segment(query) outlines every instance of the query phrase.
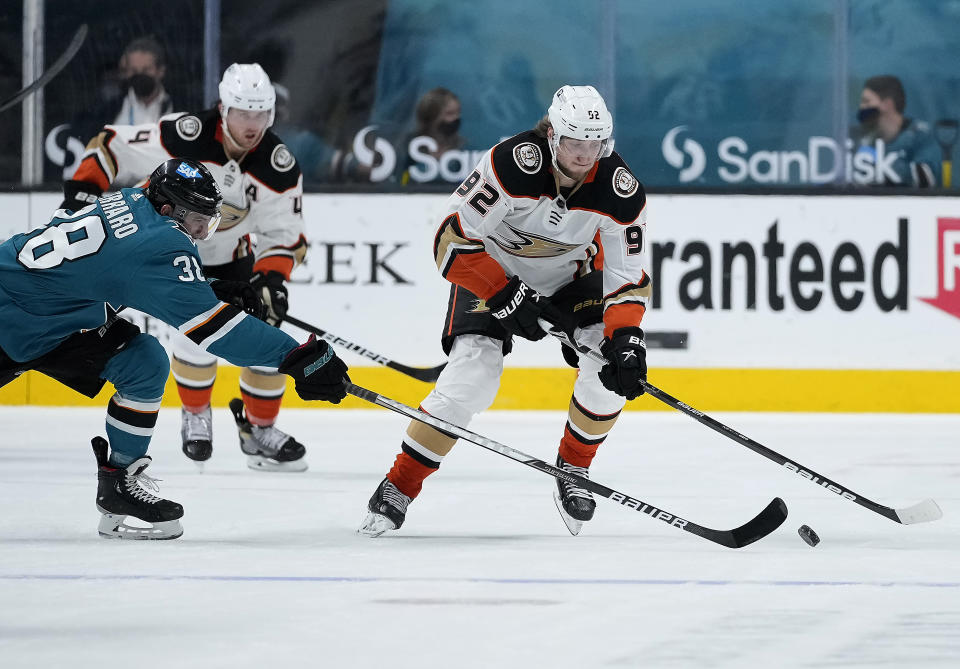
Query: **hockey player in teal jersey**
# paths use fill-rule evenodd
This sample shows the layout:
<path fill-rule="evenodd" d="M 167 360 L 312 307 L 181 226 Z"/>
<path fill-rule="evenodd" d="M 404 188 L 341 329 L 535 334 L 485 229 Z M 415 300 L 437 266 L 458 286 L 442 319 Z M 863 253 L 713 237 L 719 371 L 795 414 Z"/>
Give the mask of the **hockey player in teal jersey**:
<path fill-rule="evenodd" d="M 117 388 L 107 408 L 106 431 L 109 442 L 98 436 L 92 440 L 99 467 L 97 505 L 102 514 L 99 534 L 112 538 L 171 539 L 181 535 L 182 506 L 151 494 L 141 485 L 157 490 L 154 481 L 143 473 L 152 460 L 146 455 L 169 372 L 169 358 L 159 342 L 115 314 L 123 307 L 132 307 L 174 326 L 202 348 L 237 365 L 274 367 L 294 378 L 296 391 L 303 399 L 339 402 L 345 395 L 346 367 L 325 342 L 312 338 L 302 346 L 284 332 L 245 312 L 260 313 L 259 299 L 246 283 L 206 282 L 195 241 L 209 236 L 219 223 L 221 196 L 216 181 L 200 162 L 172 158 L 155 170 L 146 188 L 126 188 L 103 197 L 74 213 L 59 209 L 48 226 L 10 238 L 0 248 L 0 387 L 31 368 L 93 398 L 108 380 Z M 126 515 L 150 523 L 148 529 L 125 524 Z"/>

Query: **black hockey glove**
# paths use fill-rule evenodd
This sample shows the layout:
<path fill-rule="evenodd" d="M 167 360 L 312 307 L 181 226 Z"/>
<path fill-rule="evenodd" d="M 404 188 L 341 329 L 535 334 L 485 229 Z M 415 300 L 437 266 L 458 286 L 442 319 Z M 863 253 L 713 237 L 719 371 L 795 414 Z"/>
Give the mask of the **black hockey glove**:
<path fill-rule="evenodd" d="M 210 281 L 210 286 L 217 298 L 232 305 L 261 320 L 265 319 L 266 311 L 257 291 L 248 283 L 241 281 L 221 280 L 215 279 Z"/>
<path fill-rule="evenodd" d="M 610 338 L 605 338 L 601 344 L 601 352 L 608 361 L 600 370 L 599 377 L 603 385 L 609 390 L 630 400 L 644 394 L 644 388 L 641 382 L 646 380 L 647 369 L 646 362 L 646 347 L 643 339 L 644 333 L 640 327 L 625 327 L 616 329 Z"/>
<path fill-rule="evenodd" d="M 266 311 L 265 321 L 274 326 L 279 327 L 286 315 L 288 308 L 288 292 L 284 282 L 284 277 L 281 273 L 274 271 L 269 271 L 265 273 L 257 272 L 250 279 L 251 286 L 259 293 Z"/>
<path fill-rule="evenodd" d="M 349 380 L 345 363 L 337 356 L 327 342 L 316 339 L 315 335 L 311 335 L 307 342 L 289 353 L 277 370 L 294 378 L 296 393 L 304 400 L 323 400 L 338 404 L 346 395 L 345 385 Z"/>
<path fill-rule="evenodd" d="M 514 276 L 503 289 L 485 302 L 492 314 L 509 334 L 514 334 L 536 342 L 546 336 L 546 332 L 538 325 L 538 318 L 544 318 L 551 322 L 557 322 L 559 314 L 547 299 L 525 284 L 518 276 Z"/>
<path fill-rule="evenodd" d="M 97 184 L 89 182 L 73 180 L 69 180 L 64 183 L 64 199 L 59 208 L 75 212 L 96 201 L 103 191 Z"/>

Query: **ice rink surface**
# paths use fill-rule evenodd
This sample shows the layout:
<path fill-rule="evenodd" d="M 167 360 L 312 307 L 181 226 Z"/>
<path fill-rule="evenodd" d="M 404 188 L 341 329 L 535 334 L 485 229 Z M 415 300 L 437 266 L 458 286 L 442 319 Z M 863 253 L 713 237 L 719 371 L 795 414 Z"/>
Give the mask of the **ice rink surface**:
<path fill-rule="evenodd" d="M 102 410 L 4 407 L 0 411 L 0 667 L 101 667 L 116 663 L 134 667 L 417 667 L 646 667 L 860 667 L 960 667 L 960 416 L 716 414 L 717 420 L 884 505 L 901 507 L 931 496 L 943 509 L 944 519 L 903 527 L 824 490 L 678 413 L 624 414 L 590 469 L 593 479 L 702 525 L 727 530 L 748 520 L 776 495 L 785 498 L 791 513 L 783 527 L 740 551 L 724 548 L 603 499 L 579 537 L 569 536 L 551 500 L 553 478 L 469 443 L 460 443 L 411 506 L 402 531 L 373 540 L 355 534 L 369 497 L 391 464 L 407 421 L 386 411 L 284 411 L 278 425 L 307 445 L 310 470 L 303 474 L 265 474 L 247 470 L 227 410 L 215 410 L 215 454 L 202 475 L 179 451 L 179 411 L 163 409 L 151 452 L 163 495 L 185 505 L 184 536 L 172 542 L 110 541 L 97 537 L 96 474 L 89 438 L 104 431 Z M 488 437 L 553 462 L 564 413 L 486 413 L 470 427 Z M 810 549 L 796 533 L 804 522 L 820 534 L 821 545 Z"/>

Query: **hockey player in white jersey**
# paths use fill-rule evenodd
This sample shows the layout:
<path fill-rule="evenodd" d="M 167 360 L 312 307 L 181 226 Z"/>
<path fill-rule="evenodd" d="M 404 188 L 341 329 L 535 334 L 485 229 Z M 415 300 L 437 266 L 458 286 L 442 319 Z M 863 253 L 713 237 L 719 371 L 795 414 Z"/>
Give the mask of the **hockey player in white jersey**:
<path fill-rule="evenodd" d="M 110 187 L 133 185 L 143 180 L 156 164 L 174 155 L 202 161 L 212 172 L 223 191 L 223 221 L 211 240 L 198 243 L 206 274 L 214 278 L 250 282 L 263 299 L 269 324 L 279 326 L 287 311 L 287 282 L 294 267 L 304 259 L 307 247 L 302 218 L 302 176 L 292 153 L 270 129 L 275 115 L 275 89 L 259 64 L 234 64 L 227 68 L 219 85 L 220 102 L 215 108 L 196 113 L 176 113 L 163 117 L 159 123 L 134 126 L 107 125 L 88 145 L 87 152 L 72 180 L 66 182 L 64 208 L 75 210 L 85 205 Z M 275 426 L 285 388 L 284 377 L 271 370 L 249 366 L 240 373 L 240 398 L 229 403 L 240 432 L 240 444 L 251 469 L 270 471 L 302 471 L 307 468 L 304 445 Z M 182 438 L 184 454 L 201 465 L 212 455 L 211 399 L 218 360 L 180 336 L 175 341 L 172 367 L 182 404 Z"/>
<path fill-rule="evenodd" d="M 613 426 L 626 401 L 642 394 L 646 371 L 644 335 L 639 325 L 652 290 L 647 268 L 645 192 L 612 145 L 613 121 L 600 94 L 591 86 L 564 86 L 556 92 L 547 114 L 533 131 L 524 132 L 493 147 L 448 201 L 447 211 L 435 236 L 434 253 L 439 270 L 452 284 L 442 341 L 450 361 L 420 408 L 428 413 L 462 427 L 493 402 L 513 335 L 536 341 L 547 336 L 538 323 L 539 317 L 558 324 L 584 342 L 600 349 L 607 361 L 602 366 L 565 348 L 564 358 L 579 369 L 557 455 L 557 467 L 585 477 L 598 448 Z M 372 496 L 360 533 L 373 536 L 401 527 L 409 504 L 421 491 L 423 480 L 438 469 L 456 439 L 416 420 L 409 425 L 394 464 Z M 565 524 L 573 535 L 594 515 L 595 503 L 591 492 L 558 478 L 554 498 Z"/>

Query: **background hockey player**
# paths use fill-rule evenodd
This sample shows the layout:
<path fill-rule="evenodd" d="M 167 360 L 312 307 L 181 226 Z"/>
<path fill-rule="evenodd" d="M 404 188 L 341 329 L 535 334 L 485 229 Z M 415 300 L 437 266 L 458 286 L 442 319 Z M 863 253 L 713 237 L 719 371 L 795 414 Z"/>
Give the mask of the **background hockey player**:
<path fill-rule="evenodd" d="M 299 166 L 285 145 L 269 130 L 275 115 L 275 90 L 266 74 L 258 64 L 233 64 L 225 71 L 219 87 L 220 101 L 217 107 L 198 113 L 179 113 L 166 116 L 157 124 L 130 126 L 109 125 L 89 143 L 87 152 L 73 179 L 65 184 L 64 208 L 77 209 L 113 185 L 132 185 L 144 179 L 158 163 L 175 155 L 203 161 L 220 185 L 224 196 L 223 221 L 213 237 L 198 244 L 207 277 L 247 281 L 261 294 L 270 324 L 279 326 L 287 312 L 287 281 L 293 268 L 303 260 L 307 249 L 301 212 L 302 182 Z M 230 402 L 240 429 L 241 447 L 252 469 L 302 471 L 306 469 L 305 447 L 275 426 L 285 387 L 284 378 L 269 370 L 248 367 L 241 372 L 240 391 L 243 401 Z M 175 338 L 172 367 L 183 407 L 182 416 L 183 452 L 198 463 L 210 458 L 212 451 L 212 428 L 210 404 L 218 360 L 184 338 Z"/>
<path fill-rule="evenodd" d="M 646 268 L 644 190 L 619 155 L 612 151 L 612 119 L 600 94 L 591 86 L 563 86 L 555 95 L 547 114 L 535 128 L 496 145 L 448 200 L 447 212 L 435 237 L 434 252 L 439 270 L 452 284 L 442 344 L 450 359 L 435 388 L 422 403 L 422 410 L 462 427 L 493 402 L 513 335 L 536 341 L 546 336 L 538 324 L 540 316 L 574 333 L 583 343 L 599 347 L 607 361 L 603 366 L 566 350 L 565 357 L 579 369 L 557 458 L 557 466 L 586 477 L 594 455 L 615 422 L 626 400 L 640 395 L 646 374 L 645 349 L 640 323 L 652 288 Z M 409 503 L 420 493 L 424 479 L 436 471 L 456 440 L 422 423 L 411 422 L 395 462 L 368 503 L 369 513 L 359 531 L 372 537 L 402 526 Z M 555 501 L 567 526 L 574 535 L 594 514 L 595 502 L 588 491 L 558 479 Z"/>
<path fill-rule="evenodd" d="M 108 380 L 117 388 L 107 408 L 106 431 L 109 443 L 100 436 L 93 440 L 99 466 L 97 505 L 103 515 L 99 533 L 112 538 L 171 539 L 181 535 L 182 506 L 151 494 L 139 484 L 157 487 L 143 472 L 151 461 L 147 452 L 171 364 L 160 342 L 115 314 L 122 306 L 134 307 L 171 325 L 203 349 L 239 365 L 265 365 L 293 377 L 300 397 L 338 402 L 345 396 L 345 366 L 325 342 L 312 338 L 301 347 L 289 335 L 247 314 L 235 302 L 257 312 L 259 302 L 247 283 L 206 282 L 195 242 L 212 236 L 220 220 L 221 194 L 210 172 L 200 162 L 175 159 L 161 164 L 151 176 L 147 189 L 129 188 L 107 195 L 74 213 L 59 209 L 46 227 L 13 237 L 0 246 L 0 383 L 1 387 L 26 370 L 34 369 L 92 398 Z M 151 525 L 145 529 L 124 523 L 129 514 Z"/>

